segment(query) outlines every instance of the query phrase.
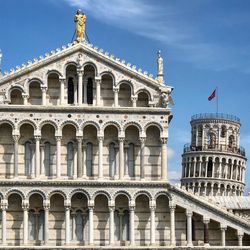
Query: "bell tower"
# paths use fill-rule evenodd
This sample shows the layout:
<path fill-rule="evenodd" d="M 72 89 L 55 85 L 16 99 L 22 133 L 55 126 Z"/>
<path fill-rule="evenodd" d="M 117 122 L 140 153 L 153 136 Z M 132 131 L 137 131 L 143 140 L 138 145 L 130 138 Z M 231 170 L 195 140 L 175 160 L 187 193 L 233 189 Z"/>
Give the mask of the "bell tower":
<path fill-rule="evenodd" d="M 246 166 L 246 158 L 244 148 L 240 147 L 240 119 L 234 116 L 230 115 L 216 113 L 214 114 L 200 114 L 192 116 L 191 121 L 191 143 L 185 145 L 182 157 L 182 174 L 181 185 L 191 192 L 198 195 L 213 196 L 224 196 L 243 195 L 245 183 L 244 185 Z"/>

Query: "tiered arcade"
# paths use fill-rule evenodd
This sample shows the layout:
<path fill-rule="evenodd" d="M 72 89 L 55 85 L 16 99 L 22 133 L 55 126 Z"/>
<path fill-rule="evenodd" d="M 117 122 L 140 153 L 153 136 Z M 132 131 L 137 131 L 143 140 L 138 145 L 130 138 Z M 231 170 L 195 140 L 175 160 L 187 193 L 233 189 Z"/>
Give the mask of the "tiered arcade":
<path fill-rule="evenodd" d="M 193 116 L 191 120 L 192 133 L 191 144 L 186 144 L 184 147 L 184 151 L 182 157 L 182 174 L 181 185 L 196 194 L 210 196 L 222 196 L 243 195 L 244 189 L 244 183 L 246 167 L 246 163 L 245 150 L 240 145 L 240 120 L 236 116 L 214 113 L 216 114 L 201 114 Z"/>

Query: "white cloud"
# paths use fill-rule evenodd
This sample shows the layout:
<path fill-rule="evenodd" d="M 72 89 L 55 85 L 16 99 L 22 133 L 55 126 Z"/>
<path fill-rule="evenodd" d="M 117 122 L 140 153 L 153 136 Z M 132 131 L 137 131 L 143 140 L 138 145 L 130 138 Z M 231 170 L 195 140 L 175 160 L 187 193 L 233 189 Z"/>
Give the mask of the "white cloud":
<path fill-rule="evenodd" d="M 168 148 L 168 152 L 167 150 L 168 154 L 168 160 L 173 159 L 175 155 L 175 153 L 174 149 L 173 149 L 169 147 Z"/>
<path fill-rule="evenodd" d="M 220 45 L 214 42 L 206 42 L 201 38 L 203 31 L 199 25 L 194 25 L 189 21 L 190 17 L 185 16 L 185 7 L 187 10 L 192 6 L 187 6 L 184 2 L 181 9 L 179 5 L 169 1 L 167 6 L 163 8 L 153 2 L 147 2 L 143 0 L 63 0 L 73 7 L 82 9 L 95 18 L 103 22 L 129 31 L 147 38 L 161 42 L 165 46 L 174 51 L 173 55 L 177 60 L 191 63 L 197 67 L 219 71 L 231 69 L 238 69 L 248 74 L 248 63 L 243 67 L 245 63 L 240 51 L 228 47 L 224 45 Z M 199 3 L 196 2 L 194 8 L 200 8 Z M 231 20 L 227 15 L 227 20 Z M 223 25 L 223 21 L 221 21 L 220 25 Z M 247 63 L 249 58 L 245 59 Z M 242 50 L 244 54 L 245 49 Z M 235 15 L 235 13 L 230 14 Z"/>

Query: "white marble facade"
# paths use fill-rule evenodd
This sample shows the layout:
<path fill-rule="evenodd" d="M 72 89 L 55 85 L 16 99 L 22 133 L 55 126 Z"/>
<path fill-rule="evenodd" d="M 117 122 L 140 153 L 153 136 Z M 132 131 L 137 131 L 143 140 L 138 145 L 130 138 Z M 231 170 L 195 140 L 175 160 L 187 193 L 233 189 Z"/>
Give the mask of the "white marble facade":
<path fill-rule="evenodd" d="M 168 101 L 173 88 L 164 84 L 162 72 L 163 61 L 159 53 L 158 58 L 158 74 L 156 79 L 147 73 L 87 43 L 78 43 L 74 42 L 25 64 L 3 75 L 0 79 L 0 194 L 1 201 L 0 232 L 1 249 L 15 246 L 26 249 L 30 247 L 43 246 L 51 249 L 55 246 L 66 247 L 118 247 L 127 246 L 132 249 L 141 246 L 164 248 L 203 246 L 241 246 L 250 244 L 250 223 L 238 215 L 222 207 L 204 197 L 199 197 L 191 192 L 169 184 L 167 174 L 167 155 L 168 129 L 172 116 Z"/>

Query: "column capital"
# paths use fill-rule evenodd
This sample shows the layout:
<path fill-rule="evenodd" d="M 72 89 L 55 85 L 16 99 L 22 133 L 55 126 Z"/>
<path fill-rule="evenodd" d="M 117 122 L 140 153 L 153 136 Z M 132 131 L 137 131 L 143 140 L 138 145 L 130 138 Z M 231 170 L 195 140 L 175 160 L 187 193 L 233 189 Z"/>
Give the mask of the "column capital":
<path fill-rule="evenodd" d="M 103 141 L 104 140 L 104 136 L 100 135 L 98 136 L 97 137 L 98 141 Z"/>
<path fill-rule="evenodd" d="M 81 136 L 77 135 L 76 138 L 77 142 L 80 143 L 82 142 L 83 138 L 83 136 Z"/>
<path fill-rule="evenodd" d="M 62 137 L 63 136 L 55 136 L 56 141 L 61 141 Z"/>
<path fill-rule="evenodd" d="M 238 229 L 237 232 L 237 236 L 239 237 L 243 237 L 244 236 L 244 232 L 240 229 Z"/>
<path fill-rule="evenodd" d="M 119 87 L 113 87 L 113 91 L 114 93 L 118 93 L 119 91 Z"/>
<path fill-rule="evenodd" d="M 64 206 L 66 210 L 69 210 L 71 207 L 71 201 L 69 200 L 65 200 L 64 202 Z"/>
<path fill-rule="evenodd" d="M 50 201 L 48 200 L 44 200 L 43 203 L 44 210 L 49 210 L 50 208 Z"/>
<path fill-rule="evenodd" d="M 27 98 L 28 100 L 29 96 L 27 93 L 22 93 L 22 97 L 25 98 Z"/>
<path fill-rule="evenodd" d="M 77 73 L 79 77 L 83 75 L 84 71 L 83 69 L 77 69 Z"/>
<path fill-rule="evenodd" d="M 41 139 L 41 135 L 34 135 L 35 142 L 36 141 L 40 141 Z"/>
<path fill-rule="evenodd" d="M 94 207 L 94 200 L 89 200 L 88 203 L 88 207 L 89 209 L 93 209 Z"/>
<path fill-rule="evenodd" d="M 6 199 L 0 201 L 2 202 L 0 204 L 1 210 L 7 210 L 8 206 L 8 200 L 4 200 Z"/>
<path fill-rule="evenodd" d="M 109 212 L 113 212 L 115 210 L 115 206 L 108 206 L 109 210 Z"/>
<path fill-rule="evenodd" d="M 66 78 L 61 76 L 59 78 L 60 83 L 61 82 L 65 82 L 66 80 Z"/>
<path fill-rule="evenodd" d="M 41 90 L 42 92 L 46 92 L 47 90 L 47 86 L 41 86 Z"/>
<path fill-rule="evenodd" d="M 118 137 L 119 142 L 124 142 L 125 141 L 125 137 Z"/>
<path fill-rule="evenodd" d="M 171 212 L 175 211 L 176 207 L 176 204 L 172 203 L 172 205 L 170 202 L 169 207 L 169 208 Z"/>
<path fill-rule="evenodd" d="M 96 76 L 95 78 L 95 82 L 99 84 L 101 83 L 102 77 L 100 76 Z"/>
<path fill-rule="evenodd" d="M 186 210 L 186 216 L 188 217 L 192 217 L 193 213 L 194 212 L 190 210 Z"/>
<path fill-rule="evenodd" d="M 20 137 L 20 135 L 18 134 L 13 134 L 12 137 L 14 141 L 14 142 L 18 142 L 18 141 Z"/>
<path fill-rule="evenodd" d="M 133 101 L 137 101 L 138 97 L 139 96 L 133 95 L 131 97 L 132 102 Z"/>
<path fill-rule="evenodd" d="M 135 209 L 135 201 L 130 201 L 129 204 L 129 209 L 130 211 L 134 211 Z"/>
<path fill-rule="evenodd" d="M 226 230 L 227 230 L 227 225 L 223 223 L 221 224 L 220 225 L 220 230 L 223 230 L 221 231 Z"/>
<path fill-rule="evenodd" d="M 29 200 L 23 200 L 22 203 L 22 209 L 25 211 L 27 211 L 29 207 Z"/>
<path fill-rule="evenodd" d="M 161 143 L 163 144 L 167 144 L 168 140 L 168 137 L 161 137 Z"/>
<path fill-rule="evenodd" d="M 140 137 L 139 139 L 141 144 L 144 144 L 146 140 L 146 137 Z"/>
<path fill-rule="evenodd" d="M 203 216 L 203 223 L 205 224 L 209 224 L 210 220 L 211 219 L 205 216 Z"/>

